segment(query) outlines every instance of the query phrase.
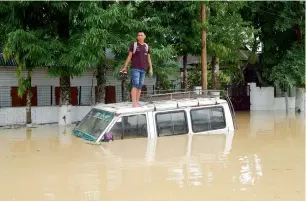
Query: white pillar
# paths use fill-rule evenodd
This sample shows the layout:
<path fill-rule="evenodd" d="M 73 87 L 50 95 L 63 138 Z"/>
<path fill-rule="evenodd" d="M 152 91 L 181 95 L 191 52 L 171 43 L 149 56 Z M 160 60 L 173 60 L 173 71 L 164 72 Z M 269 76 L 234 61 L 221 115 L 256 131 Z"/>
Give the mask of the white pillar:
<path fill-rule="evenodd" d="M 58 124 L 61 125 L 68 125 L 72 123 L 71 111 L 71 107 L 73 106 L 70 105 L 63 105 L 59 107 L 59 119 Z"/>
<path fill-rule="evenodd" d="M 296 99 L 295 106 L 296 110 L 301 109 L 299 110 L 303 111 L 305 110 L 305 106 L 306 96 L 305 88 L 297 88 L 296 91 Z"/>

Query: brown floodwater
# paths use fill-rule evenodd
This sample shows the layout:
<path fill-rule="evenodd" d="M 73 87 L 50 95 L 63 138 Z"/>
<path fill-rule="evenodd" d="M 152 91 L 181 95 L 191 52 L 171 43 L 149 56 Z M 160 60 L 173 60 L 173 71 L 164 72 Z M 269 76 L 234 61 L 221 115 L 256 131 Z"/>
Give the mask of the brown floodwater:
<path fill-rule="evenodd" d="M 55 125 L 45 125 L 29 130 L 24 128 L 16 129 L 0 129 L 0 200 L 305 200 L 305 116 L 300 114 L 289 114 L 270 112 L 243 112 L 237 114 L 238 129 L 233 134 L 181 136 L 162 137 L 155 140 L 149 140 L 144 138 L 136 139 L 118 140 L 100 145 L 92 145 L 70 134 L 73 127 L 59 127 Z"/>

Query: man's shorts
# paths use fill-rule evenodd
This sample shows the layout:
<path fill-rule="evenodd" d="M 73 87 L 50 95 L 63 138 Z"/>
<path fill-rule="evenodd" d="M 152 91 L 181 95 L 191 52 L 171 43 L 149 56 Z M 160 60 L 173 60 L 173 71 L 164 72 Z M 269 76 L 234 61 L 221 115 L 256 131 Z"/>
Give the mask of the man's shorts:
<path fill-rule="evenodd" d="M 133 87 L 140 89 L 142 89 L 143 81 L 144 83 L 145 73 L 146 73 L 145 70 L 137 69 L 135 68 L 131 68 L 131 83 Z"/>

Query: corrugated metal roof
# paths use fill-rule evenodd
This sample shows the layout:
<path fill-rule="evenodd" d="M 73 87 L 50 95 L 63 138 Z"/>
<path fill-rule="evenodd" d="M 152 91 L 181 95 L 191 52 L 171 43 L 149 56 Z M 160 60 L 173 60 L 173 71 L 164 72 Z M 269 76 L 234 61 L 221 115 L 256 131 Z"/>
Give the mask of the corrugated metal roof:
<path fill-rule="evenodd" d="M 15 59 L 12 58 L 6 61 L 4 60 L 3 53 L 2 54 L 0 49 L 0 66 L 8 66 L 13 67 L 18 66 L 18 65 Z M 114 54 L 110 49 L 106 49 L 106 57 L 109 59 L 114 59 L 115 55 Z"/>
<path fill-rule="evenodd" d="M 7 66 L 14 67 L 18 66 L 16 61 L 14 61 L 16 60 L 12 58 L 6 61 L 5 60 L 2 53 L 0 53 L 0 66 Z"/>

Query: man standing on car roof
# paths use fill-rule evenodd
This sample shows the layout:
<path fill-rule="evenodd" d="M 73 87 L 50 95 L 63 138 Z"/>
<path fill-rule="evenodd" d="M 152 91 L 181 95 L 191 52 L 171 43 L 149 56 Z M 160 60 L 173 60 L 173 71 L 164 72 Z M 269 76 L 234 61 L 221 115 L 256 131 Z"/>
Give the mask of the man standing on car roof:
<path fill-rule="evenodd" d="M 132 102 L 133 107 L 138 107 L 140 106 L 139 101 L 142 87 L 144 80 L 147 67 L 149 64 L 149 75 L 152 76 L 153 74 L 152 65 L 150 55 L 150 49 L 149 47 L 144 41 L 146 37 L 145 33 L 143 31 L 139 31 L 137 35 L 137 42 L 134 42 L 136 43 L 130 45 L 129 52 L 128 56 L 125 62 L 124 67 L 121 71 L 121 72 L 126 73 L 127 71 L 127 67 L 130 61 L 132 60 L 131 71 L 131 78 L 132 88 L 131 92 Z"/>

